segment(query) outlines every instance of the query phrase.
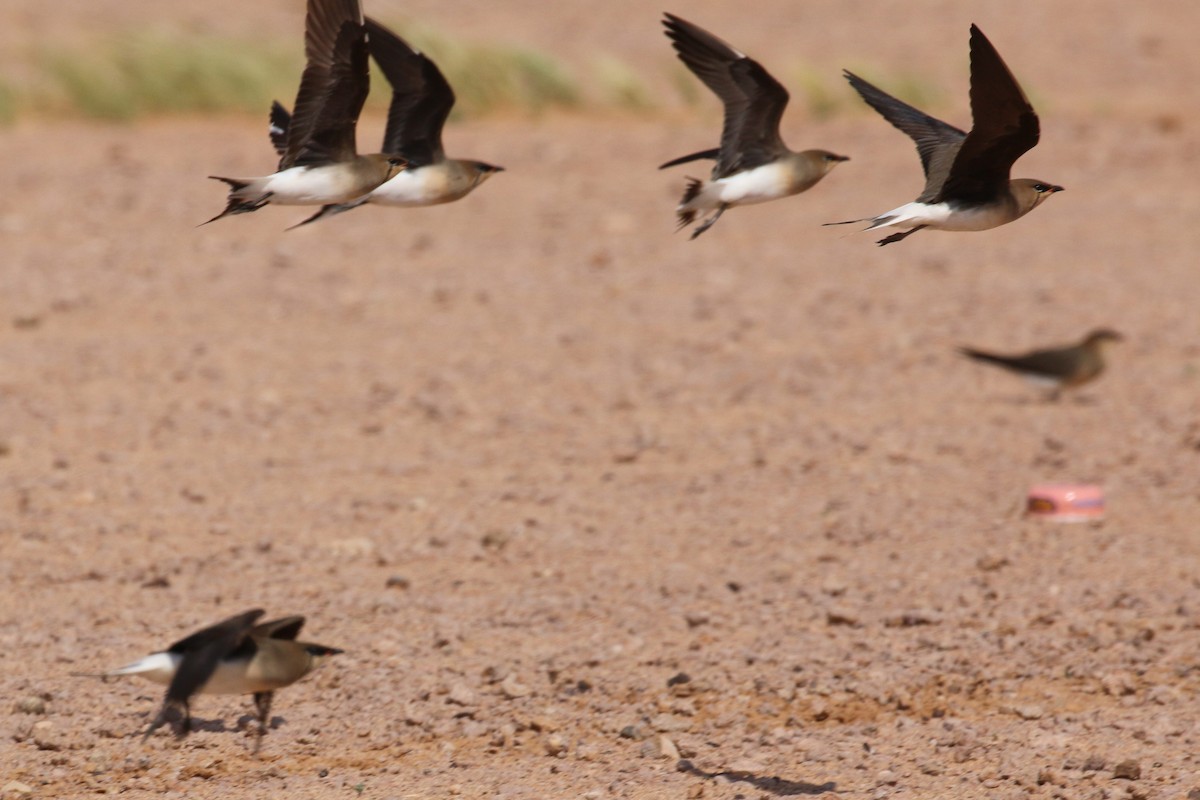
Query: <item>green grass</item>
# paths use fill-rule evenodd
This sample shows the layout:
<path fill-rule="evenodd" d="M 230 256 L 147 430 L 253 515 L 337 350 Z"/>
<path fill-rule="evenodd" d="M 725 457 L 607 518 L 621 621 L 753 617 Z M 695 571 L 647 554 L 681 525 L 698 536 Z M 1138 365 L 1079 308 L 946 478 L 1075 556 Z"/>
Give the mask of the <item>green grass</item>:
<path fill-rule="evenodd" d="M 291 105 L 304 63 L 299 37 L 278 37 L 265 43 L 217 36 L 133 32 L 67 48 L 50 45 L 34 51 L 19 84 L 0 78 L 0 124 L 10 123 L 24 114 L 126 121 L 154 115 L 230 112 L 263 115 L 274 98 Z M 539 114 L 551 109 L 606 108 L 651 114 L 664 104 L 652 82 L 617 57 L 598 53 L 587 69 L 583 83 L 559 61 L 529 48 L 505 44 L 463 42 L 418 25 L 406 24 L 396 29 L 437 63 L 457 93 L 454 118 L 463 119 L 500 113 Z M 835 71 L 827 74 L 806 65 L 796 65 L 779 76 L 792 93 L 792 102 L 815 119 L 825 119 L 863 105 Z M 672 88 L 685 108 L 718 107 L 710 92 L 676 60 L 664 57 L 659 84 Z M 888 91 L 920 108 L 936 107 L 945 95 L 913 76 L 881 73 L 878 83 Z M 380 111 L 390 102 L 386 81 L 372 60 L 372 87 L 367 106 Z M 868 79 L 879 71 L 864 69 Z"/>
<path fill-rule="evenodd" d="M 43 81 L 25 102 L 36 111 L 122 121 L 153 114 L 235 111 L 264 112 L 271 98 L 292 93 L 301 68 L 300 57 L 281 48 L 208 37 L 168 38 L 160 35 L 134 34 L 82 51 L 51 50 L 42 54 L 38 65 Z"/>
<path fill-rule="evenodd" d="M 638 112 L 650 111 L 656 107 L 654 99 L 637 71 L 623 62 L 611 56 L 603 56 L 596 59 L 592 69 L 594 84 L 600 93 L 600 102 L 611 107 Z"/>
<path fill-rule="evenodd" d="M 927 78 L 907 73 L 896 73 L 867 66 L 849 66 L 850 71 L 860 76 L 889 94 L 927 113 L 942 112 L 953 109 L 952 96 L 944 89 L 930 83 Z M 869 108 L 839 75 L 838 79 L 846 87 L 846 96 L 852 105 L 865 109 Z"/>
<path fill-rule="evenodd" d="M 827 119 L 843 111 L 851 100 L 853 92 L 838 74 L 828 75 L 806 66 L 799 66 L 789 71 L 792 101 L 801 105 L 810 117 L 817 119 Z"/>
<path fill-rule="evenodd" d="M 433 59 L 454 89 L 457 99 L 454 112 L 457 117 L 470 117 L 511 110 L 538 113 L 552 107 L 569 108 L 582 104 L 582 96 L 576 81 L 566 68 L 551 58 L 533 50 L 510 45 L 486 44 L 471 44 L 451 40 L 429 29 L 412 25 L 396 29 L 416 47 Z"/>
<path fill-rule="evenodd" d="M 18 101 L 16 92 L 10 84 L 6 81 L 0 79 L 0 124 L 7 125 L 12 123 L 16 120 L 18 112 Z"/>
<path fill-rule="evenodd" d="M 31 75 L 19 92 L 0 79 L 0 122 L 11 121 L 23 113 L 127 121 L 150 115 L 226 112 L 265 113 L 274 98 L 291 105 L 304 63 L 299 43 L 281 39 L 267 44 L 216 37 L 132 33 L 72 48 L 45 47 L 32 58 Z M 456 117 L 472 117 L 504 111 L 538 113 L 554 107 L 573 108 L 585 102 L 577 82 L 565 67 L 548 56 L 526 48 L 492 44 L 468 44 L 449 40 L 425 29 L 412 34 L 413 43 L 431 55 L 454 87 L 458 98 Z M 383 76 L 372 61 L 371 107 L 385 109 L 390 98 Z"/>

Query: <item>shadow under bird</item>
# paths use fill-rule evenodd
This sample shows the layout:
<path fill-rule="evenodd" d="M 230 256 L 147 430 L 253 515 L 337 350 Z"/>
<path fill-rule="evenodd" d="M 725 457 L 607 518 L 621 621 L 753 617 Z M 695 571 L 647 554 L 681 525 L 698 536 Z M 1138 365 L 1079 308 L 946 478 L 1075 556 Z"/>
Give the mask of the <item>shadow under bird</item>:
<path fill-rule="evenodd" d="M 880 246 L 896 242 L 924 228 L 952 231 L 979 231 L 994 228 L 1021 218 L 1063 187 L 1042 180 L 1009 178 L 1014 162 L 1039 142 L 1040 128 L 1037 115 L 997 51 L 976 25 L 970 27 L 970 101 L 974 126 L 968 134 L 889 95 L 848 70 L 844 74 L 855 90 L 884 118 L 915 141 L 926 177 L 925 188 L 916 200 L 874 217 L 827 224 L 834 225 L 868 222 L 867 230 L 885 227 L 909 227 L 879 240 Z"/>
<path fill-rule="evenodd" d="M 764 202 L 804 192 L 816 184 L 838 164 L 850 159 L 819 148 L 797 152 L 789 150 L 780 136 L 780 122 L 789 99 L 788 91 L 755 60 L 703 29 L 668 12 L 662 22 L 680 60 L 724 103 L 724 123 L 719 147 L 676 158 L 658 167 L 662 169 L 697 160 L 716 159 L 709 181 L 689 178 L 684 194 L 676 210 L 680 229 L 694 222 L 703 211 L 715 212 L 692 232 L 692 240 L 710 228 L 729 207 Z"/>
<path fill-rule="evenodd" d="M 1107 345 L 1124 340 L 1123 335 L 1106 327 L 1091 332 L 1077 344 L 1041 349 L 1018 355 L 1003 355 L 967 347 L 960 347 L 959 352 L 971 359 L 998 366 L 1020 375 L 1032 383 L 1049 389 L 1048 399 L 1057 400 L 1062 390 L 1077 387 L 1095 380 L 1105 369 L 1104 351 Z"/>
<path fill-rule="evenodd" d="M 299 680 L 321 664 L 326 657 L 344 652 L 340 649 L 295 640 L 306 619 L 302 616 L 291 616 L 256 624 L 265 611 L 253 609 L 196 632 L 160 651 L 127 665 L 95 676 L 103 678 L 137 675 L 168 686 L 162 708 L 142 737 L 144 741 L 163 725 L 178 719 L 178 736 L 182 738 L 191 730 L 190 701 L 196 694 L 253 694 L 258 717 L 254 752 L 258 750 L 269 723 L 269 714 L 274 692 Z"/>
<path fill-rule="evenodd" d="M 351 202 L 327 205 L 296 227 L 366 204 L 393 206 L 429 206 L 452 202 L 463 197 L 503 168 L 482 161 L 447 158 L 442 145 L 442 131 L 456 98 L 452 88 L 434 62 L 383 25 L 368 17 L 366 21 L 369 49 L 393 89 L 383 143 L 383 152 L 397 154 L 405 159 L 408 167 L 366 195 Z M 278 152 L 283 155 L 288 133 L 296 123 L 283 106 L 276 101 L 272 106 L 270 136 Z"/>
<path fill-rule="evenodd" d="M 270 176 L 251 178 L 210 177 L 231 186 L 226 208 L 204 225 L 229 215 L 253 212 L 270 203 L 285 205 L 319 205 L 348 202 L 363 196 L 404 169 L 406 159 L 395 153 L 359 155 L 356 146 L 356 124 L 369 90 L 369 61 L 366 30 L 359 0 L 308 0 L 305 33 L 306 64 L 295 102 L 295 114 L 282 147 L 277 171 Z"/>

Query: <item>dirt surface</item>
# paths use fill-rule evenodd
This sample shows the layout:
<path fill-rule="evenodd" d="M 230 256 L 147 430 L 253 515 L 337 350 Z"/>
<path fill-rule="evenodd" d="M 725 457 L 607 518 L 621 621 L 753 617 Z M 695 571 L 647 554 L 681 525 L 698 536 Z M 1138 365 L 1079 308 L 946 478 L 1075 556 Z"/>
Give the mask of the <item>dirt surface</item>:
<path fill-rule="evenodd" d="M 462 203 L 427 210 L 364 209 L 285 234 L 306 212 L 276 207 L 196 229 L 223 206 L 224 192 L 206 174 L 259 174 L 272 162 L 260 120 L 162 120 L 125 128 L 41 121 L 0 133 L 0 629 L 0 796 L 679 798 L 841 797 L 1182 798 L 1200 787 L 1197 654 L 1200 572 L 1200 322 L 1197 272 L 1200 154 L 1195 3 L 1118 4 L 1077 1 L 1048 5 L 929 2 L 884 8 L 869 3 L 761 3 L 763 20 L 716 1 L 675 7 L 769 63 L 808 52 L 829 69 L 866 62 L 931 76 L 949 122 L 966 125 L 966 27 L 978 21 L 1029 87 L 1042 111 L 1043 141 L 1015 170 L 1068 187 L 1027 218 L 989 233 L 923 233 L 881 249 L 873 236 L 818 224 L 882 212 L 920 190 L 912 145 L 869 110 L 810 120 L 798 102 L 785 121 L 790 144 L 830 148 L 853 157 L 806 196 L 731 212 L 695 243 L 671 230 L 686 169 L 656 173 L 657 162 L 716 143 L 716 102 L 688 114 L 495 120 L 452 126 L 447 148 L 509 168 Z M 121 665 L 219 618 L 253 607 L 308 615 L 307 637 L 348 651 L 278 697 L 261 758 L 249 755 L 249 699 L 201 697 L 198 730 L 180 744 L 164 732 L 138 744 L 162 690 L 139 680 L 105 684 L 69 675 Z M 598 41 L 652 70 L 669 61 L 652 12 L 638 4 L 416 3 L 403 8 L 472 38 L 513 38 L 581 59 L 581 27 L 597 15 Z M 1010 351 L 1071 340 L 1102 324 L 1126 333 L 1108 375 L 1071 398 L 1048 404 L 1018 380 L 955 356 L 958 343 Z M 1109 497 L 1104 521 L 1072 526 L 1022 517 L 1026 487 L 1046 479 L 1100 482 Z M 83 4 L 11 2 L 0 20 L 34 26 Z M 211 2 L 205 20 L 216 28 L 255 4 Z M 254 12 L 299 27 L 292 3 L 265 2 Z"/>

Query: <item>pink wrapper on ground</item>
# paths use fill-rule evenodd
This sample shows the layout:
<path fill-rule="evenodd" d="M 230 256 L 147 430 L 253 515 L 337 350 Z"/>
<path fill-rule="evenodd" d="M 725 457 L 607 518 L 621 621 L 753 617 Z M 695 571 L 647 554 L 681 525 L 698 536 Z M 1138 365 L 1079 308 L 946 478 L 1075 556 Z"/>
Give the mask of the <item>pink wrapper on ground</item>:
<path fill-rule="evenodd" d="M 1105 503 L 1103 490 L 1100 486 L 1092 484 L 1067 484 L 1036 484 L 1029 490 L 1027 504 L 1027 513 L 1032 516 L 1037 516 L 1058 521 L 1082 521 L 1098 519 L 1104 515 Z"/>

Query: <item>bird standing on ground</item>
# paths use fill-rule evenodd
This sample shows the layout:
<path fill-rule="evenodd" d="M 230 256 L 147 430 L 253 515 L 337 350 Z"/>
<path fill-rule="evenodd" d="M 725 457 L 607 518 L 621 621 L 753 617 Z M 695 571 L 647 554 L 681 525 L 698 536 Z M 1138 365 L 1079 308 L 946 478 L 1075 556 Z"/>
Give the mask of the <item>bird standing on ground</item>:
<path fill-rule="evenodd" d="M 270 203 L 286 205 L 320 205 L 349 202 L 361 197 L 405 168 L 405 158 L 395 153 L 359 155 L 356 148 L 356 124 L 369 90 L 369 64 L 366 29 L 359 0 L 308 0 L 305 35 L 306 65 L 295 102 L 295 116 L 286 136 L 277 171 L 269 176 L 253 178 L 210 177 L 231 186 L 226 208 L 208 223 L 229 215 L 252 212 Z"/>
<path fill-rule="evenodd" d="M 866 231 L 882 227 L 910 227 L 879 240 L 879 246 L 897 242 L 923 228 L 957 231 L 978 231 L 998 227 L 1025 215 L 1063 187 L 1039 180 L 1009 178 L 1013 162 L 1039 142 L 1039 120 L 1034 110 L 993 45 L 974 24 L 970 29 L 970 100 L 974 125 L 968 134 L 889 95 L 849 71 L 843 73 L 862 98 L 894 126 L 915 140 L 926 177 L 925 188 L 916 200 L 874 217 L 829 224 L 870 223 Z"/>
<path fill-rule="evenodd" d="M 319 665 L 326 657 L 344 652 L 340 649 L 295 640 L 305 621 L 304 616 L 290 616 L 255 625 L 264 613 L 263 609 L 253 609 L 196 632 L 160 651 L 127 665 L 98 675 L 102 678 L 137 675 L 168 686 L 162 708 L 143 736 L 143 742 L 161 726 L 178 717 L 178 737 L 184 737 L 191 729 L 190 702 L 195 694 L 253 694 L 259 722 L 254 749 L 256 753 L 269 724 L 269 714 L 274 692 L 299 680 Z"/>
<path fill-rule="evenodd" d="M 704 29 L 671 14 L 666 14 L 663 24 L 680 60 L 724 103 L 724 123 L 720 147 L 677 158 L 661 165 L 661 169 L 701 159 L 716 159 L 709 182 L 690 177 L 677 211 L 680 229 L 689 225 L 704 211 L 716 211 L 692 232 L 692 240 L 712 226 L 728 208 L 773 200 L 807 191 L 847 157 L 824 150 L 789 151 L 780 135 L 780 121 L 789 99 L 788 91 L 758 63 Z"/>
<path fill-rule="evenodd" d="M 442 130 L 456 99 L 452 88 L 434 62 L 377 21 L 366 18 L 370 51 L 393 89 L 382 151 L 401 155 L 408 164 L 405 169 L 363 197 L 351 202 L 327 205 L 300 225 L 366 204 L 394 206 L 427 206 L 448 203 L 463 197 L 503 168 L 482 161 L 447 158 L 442 145 Z M 276 101 L 271 110 L 271 138 L 281 155 L 293 122 L 286 109 Z"/>
<path fill-rule="evenodd" d="M 967 347 L 960 347 L 958 352 L 974 360 L 999 366 L 1022 376 L 1032 382 L 1050 389 L 1048 399 L 1057 400 L 1062 390 L 1077 387 L 1096 379 L 1105 370 L 1104 349 L 1111 343 L 1122 341 L 1124 337 L 1113 329 L 1101 328 L 1091 332 L 1080 342 L 1076 344 L 1036 350 L 1024 354 L 1007 356 Z"/>

